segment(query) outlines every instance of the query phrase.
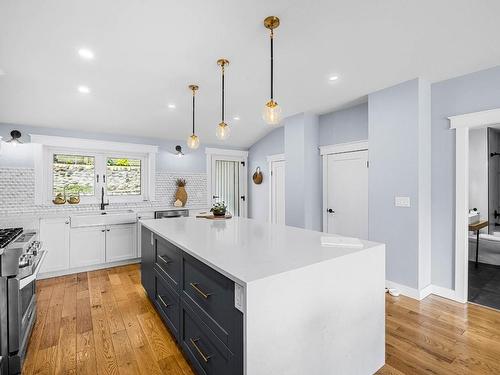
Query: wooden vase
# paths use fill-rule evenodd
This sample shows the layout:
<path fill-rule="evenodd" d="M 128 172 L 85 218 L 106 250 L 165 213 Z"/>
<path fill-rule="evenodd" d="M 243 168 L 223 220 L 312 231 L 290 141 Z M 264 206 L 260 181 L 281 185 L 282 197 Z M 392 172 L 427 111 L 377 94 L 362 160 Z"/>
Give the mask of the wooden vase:
<path fill-rule="evenodd" d="M 179 186 L 177 189 L 175 196 L 176 201 L 177 200 L 180 200 L 182 203 L 183 208 L 186 204 L 188 197 L 187 193 L 184 186 Z"/>

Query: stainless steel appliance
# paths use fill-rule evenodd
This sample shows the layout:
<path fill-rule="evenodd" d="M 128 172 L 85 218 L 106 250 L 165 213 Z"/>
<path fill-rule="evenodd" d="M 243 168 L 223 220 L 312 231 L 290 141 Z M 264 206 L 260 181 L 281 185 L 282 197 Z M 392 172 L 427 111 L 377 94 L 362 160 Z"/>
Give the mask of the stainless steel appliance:
<path fill-rule="evenodd" d="M 25 231 L 21 228 L 0 229 L 0 353 L 2 357 L 1 374 L 20 374 L 29 339 L 36 317 L 36 277 L 46 254 L 37 238 L 37 233 L 33 231 Z"/>
<path fill-rule="evenodd" d="M 189 215 L 189 210 L 187 209 L 179 209 L 175 210 L 157 211 L 155 211 L 155 219 L 169 218 L 182 217 L 188 217 Z"/>

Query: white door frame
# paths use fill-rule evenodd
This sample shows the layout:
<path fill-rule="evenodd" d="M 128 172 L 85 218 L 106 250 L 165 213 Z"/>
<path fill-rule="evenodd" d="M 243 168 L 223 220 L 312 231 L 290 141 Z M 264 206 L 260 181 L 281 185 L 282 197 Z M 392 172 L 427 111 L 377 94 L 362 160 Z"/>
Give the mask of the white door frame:
<path fill-rule="evenodd" d="M 247 189 L 247 181 L 248 151 L 247 151 L 213 148 L 205 148 L 206 159 L 207 181 L 207 204 L 210 209 L 212 206 L 212 161 L 218 157 L 221 157 L 227 160 L 229 158 L 235 161 L 239 161 L 244 163 L 241 179 L 241 184 L 240 188 L 245 199 L 242 203 L 240 199 L 241 206 L 243 209 L 239 216 L 247 217 L 248 198 Z"/>
<path fill-rule="evenodd" d="M 269 180 L 268 193 L 268 222 L 272 223 L 272 168 L 272 163 L 278 161 L 285 161 L 285 154 L 276 154 L 272 155 L 268 155 L 267 157 L 268 167 L 268 176 Z"/>
<path fill-rule="evenodd" d="M 323 204 L 322 202 L 323 216 L 323 232 L 327 233 L 328 229 L 327 201 L 328 177 L 328 168 L 327 161 L 328 155 L 353 152 L 360 151 L 368 151 L 368 140 L 361 140 L 363 141 L 358 141 L 322 146 L 320 146 L 320 154 L 322 157 L 322 173 L 323 185 L 322 189 L 323 191 L 322 196 Z"/>
<path fill-rule="evenodd" d="M 469 197 L 469 130 L 489 126 L 500 123 L 500 108 L 496 109 L 483 111 L 448 117 L 450 124 L 450 129 L 455 129 L 456 133 L 456 153 L 455 210 L 455 287 L 453 299 L 466 304 L 468 297 L 468 221 Z"/>

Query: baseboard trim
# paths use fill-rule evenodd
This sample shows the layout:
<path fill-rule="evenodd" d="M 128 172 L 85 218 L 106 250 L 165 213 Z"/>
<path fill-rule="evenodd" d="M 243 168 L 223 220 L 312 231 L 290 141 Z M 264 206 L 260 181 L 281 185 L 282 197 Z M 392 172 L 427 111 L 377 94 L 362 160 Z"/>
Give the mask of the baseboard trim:
<path fill-rule="evenodd" d="M 386 279 L 386 287 L 398 289 L 402 295 L 415 299 L 420 301 L 421 300 L 432 294 L 438 296 L 455 301 L 462 303 L 465 301 L 462 301 L 457 298 L 455 290 L 434 285 L 431 284 L 420 290 L 403 285 Z"/>
<path fill-rule="evenodd" d="M 433 289 L 432 294 L 461 303 L 465 303 L 467 301 L 462 301 L 459 299 L 457 297 L 456 291 L 452 289 L 442 287 L 435 285 L 433 285 Z"/>
<path fill-rule="evenodd" d="M 137 263 L 140 263 L 141 259 L 139 258 L 131 259 L 101 264 L 82 267 L 68 269 L 57 271 L 41 273 L 37 275 L 37 280 L 68 275 L 81 272 L 85 272 L 104 269 L 109 268 L 126 265 Z"/>
<path fill-rule="evenodd" d="M 418 290 L 389 280 L 386 280 L 386 286 L 387 288 L 391 288 L 398 289 L 401 294 L 408 297 L 415 299 L 420 300 L 420 294 Z"/>

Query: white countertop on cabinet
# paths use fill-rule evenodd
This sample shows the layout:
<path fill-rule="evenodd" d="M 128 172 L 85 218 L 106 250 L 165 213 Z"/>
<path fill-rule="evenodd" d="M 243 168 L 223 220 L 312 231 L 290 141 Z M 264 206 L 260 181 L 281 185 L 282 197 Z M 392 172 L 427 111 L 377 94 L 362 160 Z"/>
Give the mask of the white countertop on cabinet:
<path fill-rule="evenodd" d="M 321 246 L 321 238 L 324 233 L 287 226 L 268 223 L 246 218 L 237 217 L 227 220 L 212 220 L 191 217 L 165 220 L 141 220 L 142 224 L 160 236 L 168 240 L 182 249 L 236 282 L 243 285 L 250 282 L 317 263 L 351 255 L 375 247 L 384 245 L 362 240 L 363 248 L 356 249 L 345 247 L 329 247 Z"/>

